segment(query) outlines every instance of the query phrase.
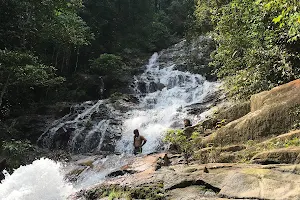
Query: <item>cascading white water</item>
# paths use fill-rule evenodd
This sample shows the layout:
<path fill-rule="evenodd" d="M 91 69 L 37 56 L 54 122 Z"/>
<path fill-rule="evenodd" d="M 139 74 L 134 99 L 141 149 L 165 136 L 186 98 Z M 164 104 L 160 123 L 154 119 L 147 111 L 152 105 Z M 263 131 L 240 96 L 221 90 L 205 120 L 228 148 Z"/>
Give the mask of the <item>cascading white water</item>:
<path fill-rule="evenodd" d="M 143 153 L 149 153 L 157 151 L 161 145 L 164 132 L 171 127 L 183 127 L 183 118 L 189 118 L 196 123 L 202 116 L 189 116 L 184 108 L 189 105 L 201 102 L 207 95 L 215 92 L 218 84 L 216 83 L 206 81 L 205 78 L 200 75 L 179 71 L 174 69 L 176 65 L 172 61 L 165 63 L 159 63 L 159 56 L 156 52 L 150 59 L 146 69 L 143 74 L 136 78 L 136 87 L 139 81 L 145 83 L 146 94 L 141 95 L 139 109 L 131 110 L 128 115 L 131 116 L 124 120 L 122 138 L 117 145 L 117 151 L 129 153 L 133 150 L 133 129 L 139 129 L 141 134 L 147 139 L 147 143 L 143 148 Z M 159 90 L 151 92 L 151 85 L 163 87 Z M 135 89 L 139 92 L 138 88 Z"/>
<path fill-rule="evenodd" d="M 103 144 L 105 137 L 111 137 L 107 134 L 113 132 L 114 135 L 121 135 L 121 130 L 117 123 L 118 111 L 113 109 L 105 100 L 100 100 L 98 101 L 88 101 L 77 105 L 72 108 L 72 112 L 62 118 L 55 121 L 44 133 L 39 139 L 39 143 L 43 146 L 51 149 L 64 148 L 76 153 L 87 152 L 99 152 L 104 149 L 105 144 Z"/>
<path fill-rule="evenodd" d="M 42 159 L 34 161 L 32 164 L 26 166 L 22 166 L 15 170 L 13 174 L 11 175 L 6 174 L 6 178 L 2 182 L 0 185 L 0 199 L 3 200 L 66 200 L 70 195 L 76 191 L 71 184 L 67 183 L 64 179 L 64 175 L 61 171 L 61 164 L 55 162 L 49 159 Z"/>
<path fill-rule="evenodd" d="M 92 169 L 86 170 L 80 174 L 77 178 L 77 180 L 74 184 L 74 187 L 77 189 L 87 188 L 88 187 L 95 184 L 99 184 L 103 182 L 108 174 L 112 172 L 120 169 L 120 168 L 128 163 L 132 157 L 127 156 L 123 154 L 121 155 L 110 155 L 105 158 L 101 159 L 96 159 L 93 163 L 94 166 L 101 166 L 102 170 L 96 169 Z"/>
<path fill-rule="evenodd" d="M 205 97 L 215 92 L 219 83 L 209 82 L 200 75 L 190 73 L 176 70 L 176 64 L 182 64 L 181 56 L 184 51 L 182 47 L 183 42 L 168 50 L 160 55 L 156 53 L 151 57 L 144 73 L 136 77 L 135 86 L 136 94 L 139 100 L 139 106 L 132 107 L 131 111 L 122 114 L 118 111 L 113 109 L 106 100 L 102 100 L 94 102 L 88 101 L 76 106 L 72 109 L 71 113 L 53 123 L 45 133 L 41 137 L 39 141 L 46 147 L 56 146 L 61 146 L 61 143 L 55 144 L 58 140 L 65 139 L 67 133 L 67 142 L 63 145 L 68 145 L 70 150 L 74 152 L 95 152 L 108 151 L 109 148 L 113 154 L 114 151 L 131 154 L 133 147 L 133 129 L 139 129 L 141 134 L 146 137 L 148 141 L 143 150 L 143 154 L 154 152 L 160 149 L 165 131 L 169 128 L 178 128 L 183 127 L 183 118 L 190 118 L 195 124 L 204 114 L 194 115 L 189 115 L 187 111 L 186 107 L 195 103 L 201 103 Z M 0 200 L 64 200 L 77 189 L 82 189 L 105 180 L 105 176 L 113 170 L 117 170 L 130 159 L 130 155 L 111 155 L 105 158 L 92 162 L 102 167 L 95 169 L 91 168 L 82 172 L 78 177 L 77 182 L 72 186 L 65 181 L 60 170 L 62 165 L 48 159 L 44 159 L 38 160 L 29 165 L 18 168 L 11 176 L 7 176 L 5 180 L 0 184 Z M 114 147 L 116 139 L 119 139 L 115 150 Z M 173 60 L 175 56 L 177 60 Z M 118 122 L 122 120 L 122 124 Z"/>

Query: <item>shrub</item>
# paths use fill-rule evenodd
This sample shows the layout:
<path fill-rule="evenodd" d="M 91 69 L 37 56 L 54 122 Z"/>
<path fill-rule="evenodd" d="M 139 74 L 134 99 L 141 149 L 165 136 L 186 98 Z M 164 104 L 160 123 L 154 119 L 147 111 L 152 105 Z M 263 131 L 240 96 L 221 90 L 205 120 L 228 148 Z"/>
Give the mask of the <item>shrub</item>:
<path fill-rule="evenodd" d="M 198 140 L 197 141 L 199 134 L 198 132 L 193 132 L 191 137 L 190 138 L 185 134 L 184 130 L 168 130 L 164 140 L 174 145 L 179 149 L 177 149 L 180 153 L 184 153 L 183 154 L 187 165 L 189 163 L 188 160 L 194 153 L 194 149 Z"/>
<path fill-rule="evenodd" d="M 104 76 L 109 76 L 112 78 L 116 78 L 122 75 L 122 72 L 124 72 L 126 66 L 121 57 L 113 54 L 101 54 L 99 58 L 95 59 L 92 63 L 90 69 L 94 72 Z"/>
<path fill-rule="evenodd" d="M 6 157 L 8 158 L 8 165 L 10 169 L 18 168 L 20 165 L 25 164 L 26 164 L 27 160 L 26 160 L 29 155 L 28 154 L 34 150 L 34 148 L 32 144 L 28 140 L 22 141 L 12 140 L 10 141 L 3 141 L 2 146 L 2 154 Z"/>

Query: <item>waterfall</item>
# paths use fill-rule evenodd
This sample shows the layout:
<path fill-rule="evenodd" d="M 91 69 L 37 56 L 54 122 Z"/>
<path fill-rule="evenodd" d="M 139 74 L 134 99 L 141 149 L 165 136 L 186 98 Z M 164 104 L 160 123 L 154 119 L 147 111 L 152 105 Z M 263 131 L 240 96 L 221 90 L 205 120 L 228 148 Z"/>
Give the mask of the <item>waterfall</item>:
<path fill-rule="evenodd" d="M 184 41 L 160 53 L 154 53 L 147 64 L 143 73 L 135 77 L 133 86 L 138 103 L 124 105 L 128 108 L 126 112 L 116 109 L 109 100 L 87 101 L 72 107 L 69 114 L 55 121 L 43 134 L 37 142 L 42 146 L 51 149 L 63 148 L 76 154 L 89 152 L 100 154 L 105 151 L 111 154 L 105 158 L 101 157 L 92 162 L 102 168 L 85 170 L 78 176 L 77 182 L 70 186 L 64 179 L 62 165 L 48 159 L 35 160 L 32 164 L 18 168 L 12 175 L 7 175 L 5 180 L 0 185 L 0 199 L 11 200 L 64 200 L 75 191 L 104 181 L 107 174 L 125 165 L 128 160 L 132 159 L 133 141 L 133 130 L 137 128 L 148 141 L 143 148 L 144 154 L 160 151 L 164 148 L 162 139 L 166 130 L 170 128 L 183 128 L 183 118 L 189 118 L 194 124 L 205 117 L 205 111 L 214 103 L 209 101 L 217 90 L 219 83 L 207 81 L 204 77 L 198 74 L 193 74 L 181 68 L 186 65 L 185 57 L 189 52 L 183 49 Z M 199 112 L 189 112 L 192 106 L 206 104 L 206 107 Z M 112 155 L 118 152 L 122 155 Z"/>
<path fill-rule="evenodd" d="M 147 143 L 144 147 L 143 152 L 148 153 L 158 151 L 162 145 L 162 141 L 165 131 L 170 128 L 183 128 L 183 118 L 190 118 L 195 124 L 201 117 L 201 115 L 188 115 L 186 108 L 188 106 L 197 103 L 202 102 L 205 97 L 212 93 L 214 93 L 218 84 L 206 81 L 205 78 L 199 75 L 181 71 L 175 69 L 176 64 L 173 63 L 172 60 L 166 63 L 160 61 L 160 57 L 156 52 L 151 57 L 144 73 L 135 78 L 136 93 L 138 94 L 140 101 L 139 108 L 128 112 L 128 118 L 124 120 L 122 130 L 123 130 L 122 137 L 117 144 L 117 151 L 129 153 L 133 150 L 132 140 L 133 141 L 133 129 L 139 129 L 141 134 L 147 139 Z"/>
<path fill-rule="evenodd" d="M 183 41 L 159 53 L 154 53 L 151 57 L 142 74 L 135 76 L 133 86 L 134 90 L 134 94 L 139 101 L 137 105 L 126 105 L 129 111 L 124 113 L 113 106 L 109 100 L 90 101 L 74 106 L 69 114 L 53 123 L 45 133 L 40 137 L 39 142 L 42 146 L 52 149 L 64 148 L 74 153 L 101 153 L 104 151 L 112 153 L 116 152 L 121 153 L 131 153 L 133 149 L 132 141 L 134 129 L 139 129 L 141 133 L 148 141 L 144 148 L 143 153 L 149 153 L 159 151 L 163 148 L 162 139 L 166 130 L 170 128 L 183 128 L 183 118 L 189 118 L 194 124 L 205 116 L 201 113 L 196 115 L 189 114 L 187 107 L 204 102 L 205 98 L 215 93 L 218 83 L 206 81 L 204 77 L 198 74 L 193 74 L 181 68 L 187 65 L 186 60 L 187 54 L 191 53 L 185 47 L 186 41 Z M 201 37 L 199 41 L 205 41 L 205 37 Z M 198 55 L 203 56 L 203 52 Z"/>
<path fill-rule="evenodd" d="M 97 101 L 88 101 L 77 105 L 72 108 L 70 113 L 62 118 L 55 121 L 44 133 L 39 139 L 38 142 L 41 146 L 51 149 L 66 148 L 70 151 L 75 153 L 94 152 L 94 153 L 104 151 L 114 151 L 115 144 L 110 142 L 110 138 L 117 138 L 121 136 L 120 115 L 118 111 L 113 109 L 111 105 L 109 105 L 108 100 L 101 100 Z"/>

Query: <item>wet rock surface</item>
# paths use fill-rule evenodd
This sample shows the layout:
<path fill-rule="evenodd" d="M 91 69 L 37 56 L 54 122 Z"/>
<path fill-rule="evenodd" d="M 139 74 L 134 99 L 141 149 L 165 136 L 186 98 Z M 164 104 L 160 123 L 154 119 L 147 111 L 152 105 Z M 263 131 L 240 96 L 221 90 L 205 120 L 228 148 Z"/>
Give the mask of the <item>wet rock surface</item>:
<path fill-rule="evenodd" d="M 101 100 L 97 102 L 87 102 L 74 106 L 70 109 L 70 113 L 66 115 L 62 118 L 54 122 L 39 138 L 38 143 L 40 146 L 52 149 L 64 149 L 75 153 L 86 152 L 114 152 L 116 140 L 121 137 L 121 127 L 122 121 L 118 115 L 118 111 L 114 110 L 111 106 L 104 101 Z"/>

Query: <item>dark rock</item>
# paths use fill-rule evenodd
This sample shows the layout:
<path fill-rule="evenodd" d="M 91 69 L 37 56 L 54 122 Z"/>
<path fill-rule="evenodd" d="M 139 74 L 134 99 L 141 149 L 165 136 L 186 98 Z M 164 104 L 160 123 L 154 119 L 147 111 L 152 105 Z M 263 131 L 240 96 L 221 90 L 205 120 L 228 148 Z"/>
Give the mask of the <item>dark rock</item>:
<path fill-rule="evenodd" d="M 56 104 L 56 109 L 57 107 L 55 114 L 55 118 L 59 118 L 64 116 L 70 113 L 71 111 L 71 109 L 74 104 L 75 103 L 65 102 L 60 102 Z"/>
<path fill-rule="evenodd" d="M 124 101 L 133 103 L 137 104 L 135 103 L 139 103 L 139 100 L 136 96 L 132 95 L 126 95 L 123 99 Z"/>
<path fill-rule="evenodd" d="M 21 116 L 17 118 L 12 122 L 12 126 L 16 131 L 17 133 L 13 135 L 13 138 L 19 140 L 26 139 L 30 139 L 31 143 L 35 143 L 39 137 L 50 124 L 53 119 L 51 116 L 33 115 L 24 115 L 26 116 Z"/>
<path fill-rule="evenodd" d="M 71 109 L 74 104 L 75 103 L 67 102 L 59 102 L 54 105 L 42 105 L 38 104 L 32 106 L 36 108 L 32 108 L 33 112 L 38 115 L 45 115 L 54 116 L 55 118 L 59 118 L 64 116 L 70 113 Z"/>
<path fill-rule="evenodd" d="M 159 157 L 156 164 L 155 169 L 156 170 L 160 169 L 162 166 L 169 166 L 171 162 L 166 153 L 164 156 L 165 157 Z"/>
<path fill-rule="evenodd" d="M 147 87 L 145 82 L 139 81 L 138 84 L 137 89 L 142 93 L 147 93 Z"/>
<path fill-rule="evenodd" d="M 106 176 L 112 178 L 113 177 L 122 176 L 126 174 L 133 174 L 137 172 L 133 170 L 120 170 L 112 172 Z"/>
<path fill-rule="evenodd" d="M 202 127 L 205 129 L 214 129 L 218 121 L 216 121 L 218 120 L 214 118 L 210 118 L 205 120 L 202 122 Z"/>
<path fill-rule="evenodd" d="M 156 83 L 152 81 L 152 82 L 149 83 L 149 91 L 150 93 L 154 92 L 158 90 L 157 88 L 157 84 Z"/>
<path fill-rule="evenodd" d="M 0 162 L 0 183 L 2 179 L 3 180 L 5 177 L 2 171 L 7 168 L 7 164 L 6 159 L 2 159 Z"/>
<path fill-rule="evenodd" d="M 157 89 L 161 91 L 162 89 L 166 87 L 165 85 L 161 83 L 157 83 Z"/>
<path fill-rule="evenodd" d="M 59 128 L 53 138 L 51 147 L 49 148 L 52 149 L 66 149 L 72 133 L 73 133 L 74 130 L 75 132 L 75 128 L 74 128 L 63 127 Z"/>
<path fill-rule="evenodd" d="M 204 170 L 204 173 L 209 173 L 209 171 L 205 165 L 203 172 Z"/>
<path fill-rule="evenodd" d="M 232 145 L 230 146 L 224 147 L 222 148 L 222 152 L 235 152 L 240 151 L 246 149 L 246 146 L 244 145 Z"/>
<path fill-rule="evenodd" d="M 165 86 L 164 84 L 160 83 L 156 83 L 152 81 L 149 83 L 149 90 L 148 88 L 149 92 L 148 90 L 149 93 L 155 92 L 159 90 L 161 91 Z"/>
<path fill-rule="evenodd" d="M 188 114 L 192 115 L 196 115 L 202 113 L 210 108 L 209 107 L 208 105 L 194 104 L 190 106 L 189 106 L 187 110 Z"/>

